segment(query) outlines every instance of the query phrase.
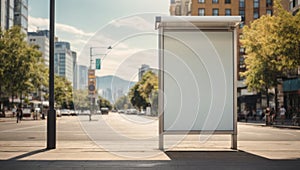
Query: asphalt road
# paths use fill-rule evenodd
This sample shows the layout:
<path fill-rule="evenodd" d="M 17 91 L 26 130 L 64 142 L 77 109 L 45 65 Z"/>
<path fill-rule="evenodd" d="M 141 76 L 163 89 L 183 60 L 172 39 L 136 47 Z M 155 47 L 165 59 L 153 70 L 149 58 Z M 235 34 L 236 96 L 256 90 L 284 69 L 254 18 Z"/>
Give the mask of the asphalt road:
<path fill-rule="evenodd" d="M 174 135 L 165 137 L 165 152 L 158 151 L 158 123 L 156 118 L 141 116 L 112 113 L 108 115 L 94 115 L 91 122 L 88 116 L 65 116 L 57 119 L 57 149 L 49 152 L 43 152 L 46 145 L 46 120 L 25 120 L 17 124 L 14 119 L 6 118 L 0 118 L 0 155 L 1 165 L 9 169 L 14 168 L 18 169 L 24 166 L 39 168 L 49 168 L 45 164 L 56 167 L 60 165 L 73 168 L 80 167 L 85 169 L 87 167 L 101 167 L 106 169 L 112 166 L 113 169 L 123 167 L 130 169 L 150 168 L 159 169 L 195 169 L 195 167 L 202 167 L 206 169 L 224 168 L 225 165 L 228 169 L 298 169 L 300 165 L 300 130 L 294 129 L 283 129 L 263 126 L 258 124 L 254 124 L 238 123 L 238 147 L 239 151 L 234 151 L 230 150 L 230 135 Z M 122 160 L 128 160 L 123 163 Z"/>

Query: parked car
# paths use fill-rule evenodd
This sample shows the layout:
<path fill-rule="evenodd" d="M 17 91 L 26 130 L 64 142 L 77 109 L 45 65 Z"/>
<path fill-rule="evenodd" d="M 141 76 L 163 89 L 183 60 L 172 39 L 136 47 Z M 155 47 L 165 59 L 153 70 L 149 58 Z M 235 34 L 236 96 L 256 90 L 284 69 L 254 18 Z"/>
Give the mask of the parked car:
<path fill-rule="evenodd" d="M 66 109 L 62 109 L 61 111 L 61 115 L 65 115 L 69 116 L 70 114 L 70 110 Z"/>
<path fill-rule="evenodd" d="M 102 116 L 104 114 L 108 114 L 109 113 L 109 109 L 107 107 L 104 107 L 100 108 L 100 109 Z"/>
<path fill-rule="evenodd" d="M 125 111 L 123 110 L 118 110 L 118 113 L 125 113 Z"/>
<path fill-rule="evenodd" d="M 77 116 L 78 114 L 79 113 L 75 110 L 70 110 L 70 115 L 73 116 Z"/>
<path fill-rule="evenodd" d="M 136 109 L 127 109 L 126 112 L 126 114 L 137 114 L 138 113 Z"/>
<path fill-rule="evenodd" d="M 142 109 L 141 110 L 139 113 L 141 115 L 145 115 L 146 113 L 146 111 Z"/>
<path fill-rule="evenodd" d="M 84 110 L 80 113 L 83 115 L 89 115 L 91 113 L 90 110 Z"/>
<path fill-rule="evenodd" d="M 56 111 L 56 115 L 57 117 L 61 117 L 61 112 L 58 108 Z"/>
<path fill-rule="evenodd" d="M 32 113 L 30 108 L 23 108 L 22 113 L 23 111 L 23 117 L 21 118 L 32 118 Z"/>

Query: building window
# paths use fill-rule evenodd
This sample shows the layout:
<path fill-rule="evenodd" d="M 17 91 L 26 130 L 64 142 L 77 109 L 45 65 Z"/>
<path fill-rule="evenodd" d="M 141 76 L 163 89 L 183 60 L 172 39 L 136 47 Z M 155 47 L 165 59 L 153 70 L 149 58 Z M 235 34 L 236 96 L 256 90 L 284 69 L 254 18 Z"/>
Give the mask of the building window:
<path fill-rule="evenodd" d="M 198 8 L 198 15 L 201 16 L 205 16 L 205 9 L 204 8 L 200 8 L 199 10 Z"/>
<path fill-rule="evenodd" d="M 295 1 L 291 1 L 289 5 L 290 6 L 290 10 L 292 10 L 295 6 Z"/>
<path fill-rule="evenodd" d="M 242 22 L 239 24 L 239 28 L 242 29 L 244 26 L 244 22 Z"/>
<path fill-rule="evenodd" d="M 239 7 L 241 8 L 245 8 L 245 0 L 240 0 L 239 3 Z"/>
<path fill-rule="evenodd" d="M 245 21 L 245 11 L 244 10 L 240 10 L 239 13 L 240 17 L 241 15 L 242 21 Z"/>
<path fill-rule="evenodd" d="M 246 56 L 242 55 L 240 57 L 240 61 L 239 65 L 240 63 L 240 68 L 243 69 L 246 67 L 245 64 L 245 57 Z"/>
<path fill-rule="evenodd" d="M 254 0 L 253 4 L 254 8 L 259 8 L 259 0 Z"/>
<path fill-rule="evenodd" d="M 267 0 L 266 3 L 266 5 L 267 7 L 272 6 L 272 0 Z"/>
<path fill-rule="evenodd" d="M 258 10 L 255 10 L 253 14 L 253 18 L 256 19 L 260 18 L 259 17 L 259 13 Z"/>
<path fill-rule="evenodd" d="M 231 2 L 231 0 L 225 0 L 225 4 L 230 4 Z"/>
<path fill-rule="evenodd" d="M 212 3 L 219 3 L 219 0 L 212 0 Z"/>
<path fill-rule="evenodd" d="M 205 0 L 198 0 L 198 3 L 205 3 Z"/>
<path fill-rule="evenodd" d="M 213 16 L 218 16 L 219 14 L 219 9 L 213 9 Z"/>
<path fill-rule="evenodd" d="M 231 9 L 225 9 L 225 16 L 231 16 Z"/>
<path fill-rule="evenodd" d="M 244 47 L 240 47 L 240 52 L 241 54 L 245 54 L 245 48 Z"/>
<path fill-rule="evenodd" d="M 266 14 L 271 16 L 272 14 L 272 10 L 268 9 L 267 9 L 266 13 L 268 13 Z"/>
<path fill-rule="evenodd" d="M 176 16 L 180 16 L 181 14 L 181 5 L 176 5 L 175 10 L 175 14 Z"/>

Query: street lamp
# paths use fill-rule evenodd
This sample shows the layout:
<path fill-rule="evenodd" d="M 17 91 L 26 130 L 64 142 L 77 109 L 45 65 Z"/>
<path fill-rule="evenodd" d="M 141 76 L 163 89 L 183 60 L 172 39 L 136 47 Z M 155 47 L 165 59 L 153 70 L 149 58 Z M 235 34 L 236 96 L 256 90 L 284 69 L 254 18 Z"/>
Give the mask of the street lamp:
<path fill-rule="evenodd" d="M 110 50 L 113 48 L 110 46 L 106 47 L 90 47 L 90 69 L 92 69 L 93 60 L 93 56 L 97 56 L 102 55 L 106 56 L 108 53 L 97 54 L 93 54 L 93 49 L 98 48 L 103 48 L 101 49 L 107 48 L 105 49 Z"/>
<path fill-rule="evenodd" d="M 49 98 L 49 109 L 47 117 L 47 149 L 55 149 L 56 147 L 56 113 L 54 107 L 54 47 L 55 27 L 55 0 L 50 0 L 50 24 L 49 22 L 50 27 L 49 50 Z"/>
<path fill-rule="evenodd" d="M 90 67 L 88 75 L 88 89 L 90 97 L 90 104 L 91 102 L 90 111 L 89 119 L 91 122 L 91 115 L 93 114 L 95 105 L 95 91 L 96 87 L 95 72 L 95 68 L 94 70 L 92 66 L 93 62 L 93 56 L 102 55 L 106 56 L 108 53 L 109 52 L 102 54 L 93 54 L 93 49 L 98 48 L 107 48 L 105 49 L 110 50 L 113 48 L 110 46 L 108 47 L 90 47 Z"/>

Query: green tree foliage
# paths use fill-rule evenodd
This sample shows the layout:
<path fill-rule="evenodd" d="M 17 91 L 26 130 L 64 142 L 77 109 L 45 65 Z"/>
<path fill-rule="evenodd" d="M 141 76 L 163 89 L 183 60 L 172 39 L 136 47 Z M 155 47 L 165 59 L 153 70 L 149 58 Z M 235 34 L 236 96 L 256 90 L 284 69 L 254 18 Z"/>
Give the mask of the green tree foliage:
<path fill-rule="evenodd" d="M 0 31 L 0 88 L 0 94 L 5 96 L 9 96 L 13 97 L 19 95 L 21 98 L 23 94 L 26 95 L 34 90 L 47 83 L 46 79 L 43 78 L 47 72 L 43 63 L 42 56 L 41 52 L 38 51 L 38 47 L 29 45 L 26 41 L 26 34 L 22 33 L 20 27 L 12 27 L 11 29 L 4 31 Z"/>
<path fill-rule="evenodd" d="M 114 105 L 114 108 L 118 110 L 124 109 L 128 109 L 132 108 L 132 105 L 128 97 L 129 96 L 123 96 L 118 99 L 117 100 Z"/>
<path fill-rule="evenodd" d="M 57 105 L 57 107 L 61 107 L 66 108 L 72 102 L 73 96 L 71 83 L 64 77 L 59 76 L 55 75 L 55 91 L 54 93 L 55 97 L 55 101 Z"/>
<path fill-rule="evenodd" d="M 88 96 L 88 91 L 87 89 L 85 90 L 75 90 L 73 93 L 73 99 L 74 107 L 76 110 L 83 109 L 89 109 L 90 107 L 90 100 Z"/>
<path fill-rule="evenodd" d="M 139 88 L 138 90 L 143 98 L 149 103 L 152 102 L 151 99 L 152 93 L 153 93 L 158 90 L 158 80 L 157 76 L 153 73 L 154 72 L 148 71 L 143 76 L 141 81 L 140 82 Z"/>
<path fill-rule="evenodd" d="M 130 101 L 133 106 L 139 109 L 141 108 L 145 109 L 148 104 L 145 98 L 143 97 L 142 96 L 140 91 L 139 90 L 140 83 L 139 82 L 137 83 L 130 89 L 129 96 Z"/>
<path fill-rule="evenodd" d="M 152 110 L 153 112 L 157 112 L 158 104 L 158 78 L 153 72 L 149 71 L 143 75 L 142 79 L 131 88 L 129 94 L 129 98 L 133 106 L 134 106 L 139 109 L 144 109 L 148 106 L 150 105 L 152 106 Z"/>
<path fill-rule="evenodd" d="M 245 26 L 243 29 L 243 37 L 241 41 L 246 50 L 247 55 L 245 61 L 247 71 L 242 74 L 246 79 L 246 84 L 250 90 L 266 90 L 273 87 L 276 87 L 278 83 L 277 78 L 285 76 L 300 65 L 300 54 L 299 50 L 300 46 L 300 12 L 295 16 L 283 9 L 279 0 L 274 0 L 274 5 L 275 16 L 266 15 L 252 22 L 250 26 Z"/>
<path fill-rule="evenodd" d="M 98 102 L 99 109 L 103 108 L 101 107 L 105 107 L 109 108 L 110 111 L 112 109 L 112 105 L 111 104 L 108 100 L 103 98 L 104 97 L 99 96 L 98 99 L 97 103 Z"/>

